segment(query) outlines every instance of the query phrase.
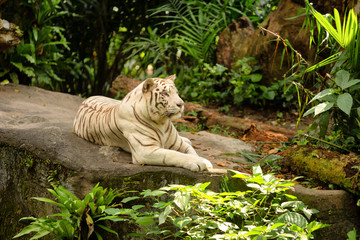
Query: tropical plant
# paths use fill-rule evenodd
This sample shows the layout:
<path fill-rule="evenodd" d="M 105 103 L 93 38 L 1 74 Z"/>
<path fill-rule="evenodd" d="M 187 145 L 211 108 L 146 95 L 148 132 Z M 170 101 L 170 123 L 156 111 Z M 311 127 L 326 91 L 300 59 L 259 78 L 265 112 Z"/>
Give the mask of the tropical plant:
<path fill-rule="evenodd" d="M 58 18 L 61 16 L 70 14 L 68 12 L 59 10 L 60 0 L 42 1 L 30 0 L 20 2 L 20 7 L 32 10 L 33 19 L 28 20 L 31 23 L 23 26 L 24 36 L 20 44 L 16 47 L 15 51 L 12 49 L 7 50 L 1 58 L 3 59 L 0 69 L 0 76 L 7 77 L 16 83 L 25 83 L 29 78 L 31 84 L 40 86 L 46 88 L 56 89 L 59 82 L 64 80 L 59 75 L 59 62 L 64 61 L 63 50 L 69 50 L 68 43 L 63 34 L 66 29 L 51 24 L 52 19 Z"/>
<path fill-rule="evenodd" d="M 360 72 L 360 49 L 358 39 L 360 39 L 360 29 L 358 25 L 358 19 L 353 9 L 349 10 L 348 14 L 345 14 L 342 21 L 339 13 L 337 9 L 334 9 L 334 15 L 329 18 L 324 17 L 321 13 L 317 12 L 307 0 L 306 2 L 306 6 L 309 12 L 316 18 L 318 31 L 319 31 L 323 28 L 333 37 L 343 50 L 335 53 L 329 57 L 318 63 L 308 68 L 306 72 L 312 71 L 320 67 L 325 66 L 338 61 L 338 63 L 333 69 L 334 72 L 336 70 L 341 66 L 346 69 L 351 69 L 352 72 Z M 312 30 L 311 40 L 314 40 L 314 35 Z M 333 20 L 334 20 L 336 28 L 333 27 Z"/>
<path fill-rule="evenodd" d="M 147 198 L 154 202 L 152 206 L 153 211 L 139 212 L 132 216 L 133 220 L 143 227 L 145 234 L 133 234 L 133 236 L 141 236 L 150 239 L 161 239 L 165 238 L 180 239 L 305 239 L 313 239 L 313 232 L 328 225 L 314 221 L 309 222 L 310 217 L 317 212 L 313 209 L 308 209 L 306 205 L 285 191 L 294 183 L 279 179 L 270 174 L 263 174 L 259 166 L 254 166 L 252 177 L 232 170 L 232 179 L 241 179 L 246 186 L 244 190 L 232 189 L 231 185 L 227 179 L 224 184 L 224 192 L 216 193 L 206 189 L 210 183 L 199 183 L 194 186 L 172 185 L 154 191 L 146 190 L 141 193 L 143 199 Z M 132 197 L 129 201 L 140 199 L 140 197 Z M 144 204 L 137 209 L 145 209 Z"/>
<path fill-rule="evenodd" d="M 324 139 L 328 129 L 330 119 L 334 120 L 333 131 L 340 131 L 341 134 L 336 138 L 334 140 L 341 143 L 341 140 L 350 140 L 347 138 L 351 138 L 350 142 L 353 142 L 352 150 L 357 151 L 357 145 L 360 141 L 360 104 L 359 100 L 360 79 L 354 79 L 347 70 L 340 70 L 335 74 L 333 83 L 327 88 L 315 95 L 309 103 L 318 102 L 318 104 L 309 109 L 304 115 L 304 117 L 310 114 L 313 114 L 318 117 L 314 124 L 319 127 L 319 136 Z"/>
<path fill-rule="evenodd" d="M 110 229 L 103 224 L 106 220 L 115 221 L 122 221 L 122 219 L 112 214 L 110 209 L 117 206 L 112 204 L 114 198 L 123 194 L 111 189 L 105 189 L 98 184 L 81 200 L 61 186 L 56 187 L 54 184 L 52 189 L 48 189 L 48 191 L 53 194 L 57 201 L 52 200 L 47 198 L 35 197 L 33 199 L 54 205 L 60 208 L 61 212 L 45 217 L 38 218 L 30 217 L 25 217 L 19 220 L 29 220 L 32 222 L 27 226 L 18 234 L 13 238 L 16 238 L 36 232 L 30 239 L 39 239 L 51 233 L 55 235 L 55 239 L 61 240 L 68 239 L 87 239 L 94 234 L 99 240 L 103 239 L 101 235 L 101 231 L 106 231 L 112 233 L 118 237 L 118 233 Z"/>
<path fill-rule="evenodd" d="M 360 142 L 360 109 L 359 94 L 360 84 L 359 76 L 360 64 L 358 58 L 360 53 L 359 47 L 360 31 L 357 16 L 352 9 L 344 16 L 342 22 L 338 11 L 334 8 L 334 15 L 327 18 L 315 10 L 307 1 L 306 5 L 307 12 L 315 17 L 317 22 L 317 27 L 320 35 L 321 29 L 325 29 L 329 37 L 335 40 L 338 45 L 335 49 L 335 54 L 306 69 L 304 73 L 313 71 L 321 67 L 332 64 L 332 68 L 327 77 L 322 77 L 318 73 L 320 92 L 316 94 L 308 104 L 316 104 L 303 115 L 306 116 L 313 113 L 316 119 L 310 128 L 314 131 L 318 128 L 317 133 L 321 139 L 325 138 L 329 127 L 330 119 L 333 119 L 332 134 L 337 132 L 337 137 L 333 134 L 332 137 L 327 139 L 331 145 L 344 150 L 340 145 L 346 145 L 347 151 L 359 152 L 357 146 Z M 314 41 L 313 33 L 310 41 Z M 307 24 L 310 23 L 307 17 Z M 336 27 L 333 27 L 333 20 Z M 326 42 L 327 40 L 317 39 Z"/>
<path fill-rule="evenodd" d="M 219 34 L 227 25 L 232 19 L 228 17 L 236 13 L 241 14 L 241 12 L 232 6 L 234 2 L 228 0 L 223 2 L 215 1 L 206 2 L 202 1 L 171 0 L 170 2 L 152 10 L 151 16 L 156 16 L 165 19 L 158 24 L 162 24 L 171 25 L 170 29 L 163 34 L 168 35 L 174 42 L 177 47 L 182 51 L 192 57 L 192 59 L 199 64 L 206 63 L 212 63 L 214 60 L 215 43 L 216 38 Z"/>

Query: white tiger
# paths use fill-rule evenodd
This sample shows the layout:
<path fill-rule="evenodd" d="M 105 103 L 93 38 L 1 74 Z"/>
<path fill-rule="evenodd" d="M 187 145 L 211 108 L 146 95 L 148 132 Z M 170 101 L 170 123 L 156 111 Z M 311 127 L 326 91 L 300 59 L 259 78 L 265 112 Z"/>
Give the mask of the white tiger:
<path fill-rule="evenodd" d="M 193 171 L 208 170 L 212 169 L 212 165 L 208 160 L 198 156 L 193 148 L 189 139 L 180 136 L 170 120 L 180 118 L 184 108 L 184 101 L 179 97 L 174 82 L 175 74 L 164 79 L 158 78 L 153 78 L 147 79 L 126 95 L 122 101 L 120 101 L 101 96 L 94 96 L 87 99 L 81 104 L 74 121 L 74 132 L 79 136 L 91 142 L 102 145 L 115 146 L 120 147 L 124 150 L 132 153 L 132 160 L 134 164 L 164 165 L 182 167 Z"/>

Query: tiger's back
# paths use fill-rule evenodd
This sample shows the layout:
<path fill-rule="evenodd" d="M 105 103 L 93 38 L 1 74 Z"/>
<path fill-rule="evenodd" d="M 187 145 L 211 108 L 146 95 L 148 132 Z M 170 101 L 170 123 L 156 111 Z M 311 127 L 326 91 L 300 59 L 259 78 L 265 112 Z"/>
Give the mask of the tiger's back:
<path fill-rule="evenodd" d="M 117 122 L 116 115 L 116 110 L 122 103 L 122 101 L 117 100 L 101 96 L 92 96 L 85 100 L 81 105 L 78 111 L 74 120 L 73 128 L 75 133 L 79 136 L 89 141 L 97 144 L 102 145 L 114 146 L 114 145 L 123 148 L 126 151 L 130 151 L 129 147 L 121 129 Z"/>

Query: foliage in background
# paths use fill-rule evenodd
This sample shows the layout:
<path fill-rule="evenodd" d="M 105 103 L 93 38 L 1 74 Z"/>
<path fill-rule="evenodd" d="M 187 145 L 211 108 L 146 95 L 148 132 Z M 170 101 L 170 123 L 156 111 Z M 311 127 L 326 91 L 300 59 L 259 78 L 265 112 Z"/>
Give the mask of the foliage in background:
<path fill-rule="evenodd" d="M 25 12 L 25 21 L 22 23 L 21 28 L 24 34 L 21 43 L 14 48 L 6 51 L 0 58 L 0 78 L 9 78 L 13 83 L 26 82 L 44 88 L 57 89 L 60 82 L 64 80 L 60 74 L 62 70 L 61 64 L 64 60 L 64 52 L 69 50 L 68 43 L 64 34 L 65 28 L 58 26 L 51 25 L 52 20 L 65 15 L 69 15 L 69 12 L 59 10 L 59 6 L 60 0 L 42 1 L 29 0 L 20 2 L 17 6 Z"/>
<path fill-rule="evenodd" d="M 295 88 L 288 79 L 276 82 L 269 86 L 262 85 L 261 82 L 262 77 L 261 73 L 261 69 L 254 58 L 245 58 L 239 60 L 234 64 L 235 68 L 230 70 L 219 64 L 212 66 L 206 63 L 203 65 L 203 69 L 201 73 L 197 69 L 193 68 L 193 75 L 189 75 L 192 71 L 185 67 L 180 71 L 176 84 L 181 91 L 182 96 L 185 98 L 207 103 L 216 103 L 220 105 L 245 106 L 243 105 L 263 106 L 267 105 L 288 108 L 296 104 L 295 93 Z"/>
<path fill-rule="evenodd" d="M 53 194 L 57 201 L 46 198 L 34 197 L 33 199 L 54 205 L 60 208 L 61 212 L 43 218 L 26 217 L 19 220 L 29 220 L 32 222 L 13 238 L 16 238 L 36 232 L 30 239 L 39 239 L 51 233 L 55 235 L 55 239 L 61 240 L 68 239 L 89 239 L 93 234 L 96 235 L 97 239 L 103 239 L 101 235 L 102 231 L 106 231 L 112 233 L 118 237 L 118 233 L 110 229 L 104 225 L 106 220 L 115 221 L 122 221 L 122 219 L 113 215 L 106 210 L 116 207 L 118 205 L 112 205 L 113 200 L 123 194 L 111 189 L 108 190 L 103 188 L 97 184 L 85 197 L 82 201 L 61 186 L 57 187 L 53 185 L 54 190 L 52 189 L 47 190 Z"/>
<path fill-rule="evenodd" d="M 6 51 L 0 55 L 0 80 L 6 79 L 24 84 L 34 85 L 54 90 L 87 96 L 97 94 L 106 94 L 107 90 L 116 76 L 120 74 L 127 61 L 126 57 L 130 54 L 123 51 L 125 44 L 139 34 L 142 29 L 155 24 L 154 20 L 148 18 L 147 10 L 159 5 L 162 0 L 154 1 L 129 0 L 119 1 L 114 0 L 104 1 L 82 0 L 84 1 L 72 0 L 63 1 L 57 0 L 27 0 L 25 1 L 7 1 L 1 3 L 0 12 L 1 18 L 17 24 L 24 33 L 22 43 L 17 47 Z"/>
<path fill-rule="evenodd" d="M 359 62 L 360 50 L 358 42 L 360 38 L 360 29 L 358 25 L 358 17 L 351 8 L 342 21 L 337 10 L 334 8 L 334 16 L 325 17 L 315 10 L 307 1 L 306 6 L 307 13 L 315 17 L 319 35 L 327 37 L 324 39 L 318 38 L 318 44 L 322 45 L 326 45 L 332 49 L 333 55 L 306 69 L 305 72 L 315 71 L 321 67 L 327 66 L 331 66 L 330 72 L 324 77 L 316 72 L 318 83 L 318 93 L 307 103 L 314 105 L 304 115 L 314 114 L 316 118 L 310 129 L 312 131 L 311 135 L 317 134 L 321 139 L 326 138 L 330 145 L 334 145 L 341 149 L 346 148 L 350 151 L 359 152 L 358 146 L 360 143 L 360 98 Z M 333 121 L 331 129 L 332 133 L 328 138 L 327 135 L 331 120 Z M 305 24 L 313 25 L 308 17 Z M 319 34 L 324 30 L 329 34 Z M 313 34 L 310 41 L 315 41 Z"/>
<path fill-rule="evenodd" d="M 166 59 L 165 61 L 161 61 L 160 64 L 166 63 L 167 68 L 163 69 L 163 73 L 176 70 L 176 63 L 178 62 L 182 65 L 197 67 L 202 71 L 203 63 L 209 63 L 213 64 L 215 60 L 216 38 L 227 25 L 238 17 L 241 12 L 233 6 L 235 1 L 212 1 L 206 2 L 197 0 L 193 1 L 185 0 L 171 0 L 156 8 L 150 10 L 151 17 L 158 20 L 157 26 L 166 26 L 161 33 L 157 33 L 157 29 L 152 30 L 148 29 L 151 38 L 138 38 L 136 42 L 131 42 L 127 51 L 132 51 L 133 53 L 130 57 L 143 53 L 144 55 L 141 67 L 146 67 L 150 64 L 157 66 L 158 60 Z M 173 68 L 168 67 L 170 63 Z"/>
<path fill-rule="evenodd" d="M 229 24 L 239 17 L 245 15 L 251 18 L 256 26 L 268 13 L 276 8 L 277 1 L 225 1 L 213 0 L 208 2 L 184 0 L 173 0 L 165 3 L 161 6 L 151 10 L 151 16 L 159 20 L 158 26 L 168 26 L 165 30 L 157 28 L 147 28 L 150 37 L 140 37 L 131 43 L 127 51 L 133 52 L 129 59 L 136 57 L 137 61 L 142 61 L 136 73 L 145 72 L 149 65 L 155 69 L 151 76 L 157 76 L 162 74 L 177 73 L 178 77 L 176 83 L 182 97 L 186 99 L 209 103 L 228 104 L 239 106 L 245 104 L 262 105 L 276 99 L 276 106 L 290 107 L 294 102 L 295 88 L 286 82 L 279 82 L 269 86 L 260 85 L 261 74 L 255 60 L 251 58 L 247 59 L 240 59 L 235 69 L 230 70 L 216 63 L 215 53 L 218 36 Z"/>
<path fill-rule="evenodd" d="M 121 73 L 135 77 L 159 76 L 163 74 L 183 73 L 179 79 L 183 84 L 184 96 L 190 96 L 187 86 L 197 89 L 193 76 L 197 82 L 208 82 L 209 87 L 216 81 L 208 70 L 215 67 L 215 52 L 218 35 L 231 22 L 241 16 L 246 15 L 257 25 L 275 8 L 279 0 L 220 1 L 214 0 L 205 2 L 197 0 L 147 1 L 130 1 L 120 2 L 113 0 L 106 1 L 78 0 L 61 1 L 57 0 L 28 0 L 26 1 L 8 1 L 2 4 L 1 17 L 18 24 L 25 34 L 22 42 L 16 49 L 8 50 L 1 56 L 0 71 L 1 80 L 7 79 L 13 82 L 34 85 L 54 90 L 87 96 L 106 93 L 115 77 Z M 218 88 L 218 83 L 213 90 L 215 96 L 220 91 L 232 91 L 233 84 L 229 81 L 220 84 L 222 89 Z M 200 94 L 195 98 L 204 101 L 213 101 L 205 99 L 208 94 Z"/>

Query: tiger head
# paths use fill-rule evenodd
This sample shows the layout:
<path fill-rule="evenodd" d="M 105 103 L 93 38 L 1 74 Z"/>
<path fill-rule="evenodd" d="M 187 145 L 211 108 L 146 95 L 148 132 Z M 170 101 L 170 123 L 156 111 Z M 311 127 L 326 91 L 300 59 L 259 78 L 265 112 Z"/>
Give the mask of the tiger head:
<path fill-rule="evenodd" d="M 176 119 L 180 118 L 184 110 L 184 101 L 179 97 L 178 92 L 175 86 L 174 81 L 177 75 L 172 75 L 164 79 L 158 78 L 152 78 L 148 79 L 144 82 L 142 90 L 144 95 L 148 95 L 147 103 L 150 107 L 151 113 L 158 115 L 159 118 L 165 118 Z"/>

